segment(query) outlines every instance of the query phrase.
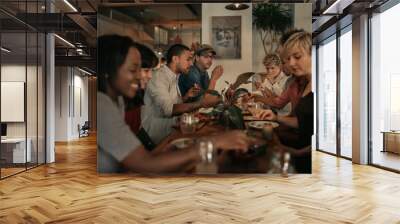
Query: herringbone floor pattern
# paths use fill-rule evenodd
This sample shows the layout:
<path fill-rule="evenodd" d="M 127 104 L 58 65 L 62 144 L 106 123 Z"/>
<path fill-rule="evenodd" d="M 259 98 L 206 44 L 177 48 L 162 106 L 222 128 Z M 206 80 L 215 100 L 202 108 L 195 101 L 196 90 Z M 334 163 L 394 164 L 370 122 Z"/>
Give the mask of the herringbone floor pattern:
<path fill-rule="evenodd" d="M 236 176 L 214 177 L 138 177 L 126 175 L 118 176 L 98 176 L 96 172 L 96 144 L 94 136 L 79 141 L 66 144 L 57 144 L 56 156 L 57 160 L 55 164 L 40 167 L 7 179 L 0 181 L 0 223 L 152 223 L 308 223 L 400 223 L 400 175 L 367 166 L 352 165 L 350 161 L 336 158 L 316 151 L 313 155 L 313 175 L 293 175 L 288 178 L 277 176 Z"/>

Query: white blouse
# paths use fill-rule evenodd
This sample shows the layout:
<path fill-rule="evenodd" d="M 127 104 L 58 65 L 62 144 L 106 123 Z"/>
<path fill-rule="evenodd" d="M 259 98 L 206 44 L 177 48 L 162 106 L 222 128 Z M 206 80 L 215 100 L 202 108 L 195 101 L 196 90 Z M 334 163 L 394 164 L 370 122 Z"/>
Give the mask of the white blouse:
<path fill-rule="evenodd" d="M 263 82 L 262 82 L 262 78 L 260 74 L 256 74 L 252 77 L 253 81 L 253 90 L 255 90 L 259 91 L 261 89 L 257 89 L 255 85 L 256 82 L 261 82 L 261 87 L 262 87 L 269 90 L 277 96 L 279 96 L 286 90 L 290 83 L 292 79 L 292 77 L 291 76 L 287 76 L 284 72 L 281 71 L 281 72 L 276 79 L 275 83 L 271 83 L 269 79 L 265 78 Z M 292 109 L 291 104 L 290 102 L 282 108 L 277 110 L 278 114 L 281 115 L 289 115 Z"/>

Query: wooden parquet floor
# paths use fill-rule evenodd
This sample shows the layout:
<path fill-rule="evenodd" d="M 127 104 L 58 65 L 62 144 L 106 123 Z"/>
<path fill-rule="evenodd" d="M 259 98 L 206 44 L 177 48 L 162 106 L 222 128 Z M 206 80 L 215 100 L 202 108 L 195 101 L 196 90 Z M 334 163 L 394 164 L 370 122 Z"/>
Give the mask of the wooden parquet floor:
<path fill-rule="evenodd" d="M 368 223 L 375 224 L 400 223 L 400 175 L 368 166 L 352 165 L 351 162 L 318 152 L 313 153 L 313 175 L 295 175 L 285 178 L 278 176 L 235 176 L 213 177 L 138 177 L 126 175 L 99 176 L 96 172 L 96 144 L 94 136 L 68 144 L 57 144 L 56 163 L 40 167 L 7 179 L 0 181 L 0 223 L 152 223 L 308 223 Z"/>

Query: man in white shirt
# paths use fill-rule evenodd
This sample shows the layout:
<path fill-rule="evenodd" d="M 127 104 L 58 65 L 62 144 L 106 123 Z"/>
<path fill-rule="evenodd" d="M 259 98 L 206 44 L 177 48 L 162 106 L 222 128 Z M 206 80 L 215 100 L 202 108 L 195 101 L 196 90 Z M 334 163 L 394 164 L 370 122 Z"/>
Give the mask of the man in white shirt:
<path fill-rule="evenodd" d="M 154 73 L 152 78 L 148 84 L 144 98 L 144 105 L 142 108 L 142 126 L 156 144 L 169 135 L 172 131 L 172 127 L 176 122 L 176 116 L 187 112 L 191 112 L 202 107 L 210 107 L 215 105 L 220 102 L 220 98 L 209 94 L 206 94 L 200 101 L 191 103 L 183 103 L 189 98 L 198 95 L 200 88 L 193 86 L 183 97 L 180 93 L 178 83 L 179 75 L 188 73 L 189 69 L 193 62 L 193 56 L 188 47 L 180 44 L 175 44 L 168 49 L 166 57 L 167 63 Z"/>

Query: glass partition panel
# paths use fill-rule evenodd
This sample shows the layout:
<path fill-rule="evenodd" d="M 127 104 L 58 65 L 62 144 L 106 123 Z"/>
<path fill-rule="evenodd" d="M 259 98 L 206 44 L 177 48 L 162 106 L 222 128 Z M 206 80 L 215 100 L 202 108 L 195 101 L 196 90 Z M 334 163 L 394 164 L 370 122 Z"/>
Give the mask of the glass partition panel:
<path fill-rule="evenodd" d="M 340 148 L 341 152 L 341 156 L 344 156 L 350 158 L 352 157 L 352 35 L 351 26 L 344 30 L 340 38 L 340 114 L 341 130 L 340 135 L 341 143 Z"/>
<path fill-rule="evenodd" d="M 33 167 L 37 165 L 38 155 L 38 143 L 37 139 L 38 125 L 38 85 L 37 87 L 38 81 L 38 48 L 37 50 L 38 42 L 38 36 L 36 32 L 28 32 L 27 35 L 28 42 L 27 50 L 28 48 L 27 75 L 27 80 L 26 84 L 27 88 L 26 100 L 27 106 L 26 111 L 27 109 L 27 149 L 31 151 L 29 160 L 27 164 L 28 168 Z"/>
<path fill-rule="evenodd" d="M 398 4 L 380 14 L 374 15 L 371 20 L 372 35 L 371 58 L 372 62 L 371 83 L 371 109 L 370 114 L 372 123 L 370 127 L 372 146 L 372 163 L 381 166 L 397 170 L 400 170 L 400 102 L 399 98 L 400 92 L 400 70 L 398 56 L 400 49 L 398 42 L 400 38 L 400 33 L 393 27 L 398 27 L 398 21 L 400 21 L 400 4 Z"/>
<path fill-rule="evenodd" d="M 26 161 L 31 162 L 31 152 L 26 140 L 26 88 L 26 82 L 27 68 L 26 63 L 27 59 L 26 36 L 26 32 L 8 32 L 1 34 L 1 44 L 2 48 L 1 53 L 1 120 L 3 130 L 1 144 L 2 178 L 22 171 L 26 169 Z"/>
<path fill-rule="evenodd" d="M 318 149 L 328 152 L 336 154 L 336 118 L 336 94 L 337 96 L 336 86 L 336 36 L 333 36 L 319 46 L 318 51 L 318 114 Z"/>
<path fill-rule="evenodd" d="M 42 164 L 45 163 L 45 152 L 46 154 L 45 147 L 45 92 L 46 94 L 45 87 L 46 89 L 45 80 L 46 82 L 45 75 L 45 67 L 46 63 L 45 62 L 46 58 L 45 45 L 46 44 L 45 35 L 39 32 L 38 39 L 39 37 L 38 44 L 38 75 L 37 80 L 38 84 L 37 89 L 38 87 L 38 106 L 37 104 L 38 112 L 38 144 L 37 142 L 38 148 L 38 164 Z"/>

